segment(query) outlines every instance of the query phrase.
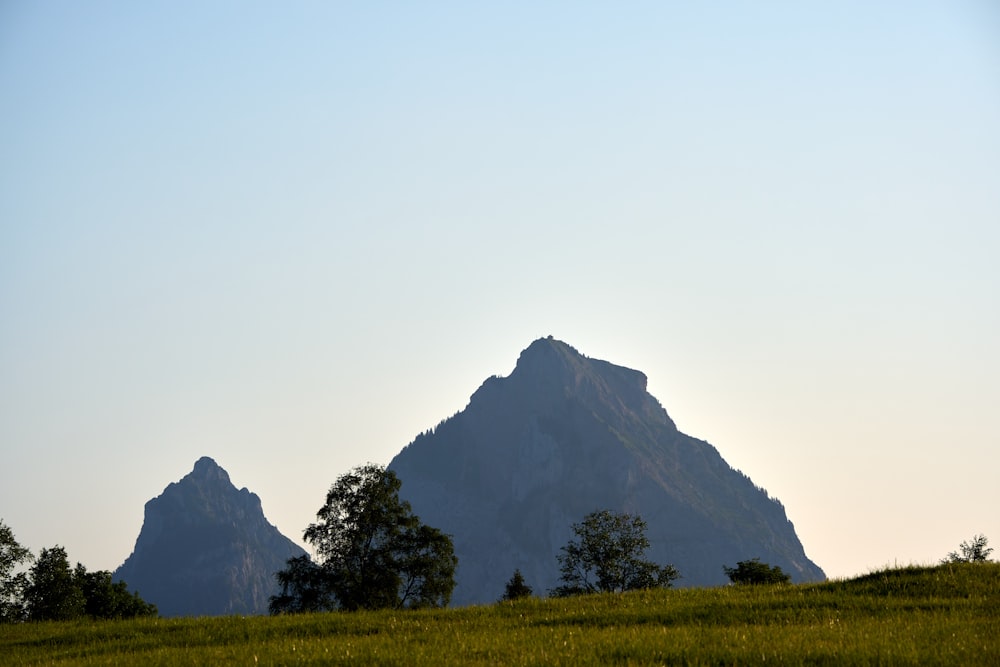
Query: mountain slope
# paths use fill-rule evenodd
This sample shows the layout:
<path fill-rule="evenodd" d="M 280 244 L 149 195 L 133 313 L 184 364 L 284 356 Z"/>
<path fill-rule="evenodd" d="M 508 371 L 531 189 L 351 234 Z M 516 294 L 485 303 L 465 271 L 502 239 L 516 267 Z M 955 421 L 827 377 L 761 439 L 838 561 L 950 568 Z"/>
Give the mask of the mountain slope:
<path fill-rule="evenodd" d="M 268 597 L 278 591 L 273 574 L 284 567 L 288 558 L 305 554 L 302 549 L 279 532 L 264 516 L 259 497 L 245 488 L 237 491 L 226 472 L 210 458 L 204 456 L 195 463 L 193 471 L 177 482 L 169 484 L 161 495 L 146 502 L 144 521 L 133 552 L 114 573 L 115 580 L 124 580 L 147 601 L 156 604 L 163 616 L 245 614 L 267 614 Z"/>
<path fill-rule="evenodd" d="M 727 464 L 712 445 L 679 432 L 665 410 L 646 390 L 646 377 L 640 372 L 583 356 L 569 345 L 550 338 L 537 340 L 522 352 L 511 376 L 489 378 L 473 395 L 466 409 L 415 439 L 389 463 L 402 481 L 401 494 L 423 521 L 452 535 L 459 560 L 453 604 L 482 603 L 496 600 L 516 567 L 539 594 L 558 584 L 557 554 L 571 537 L 571 526 L 593 511 L 605 508 L 639 514 L 647 523 L 651 545 L 647 558 L 676 566 L 683 578 L 678 585 L 713 585 L 727 582 L 721 566 L 754 557 L 781 567 L 797 581 L 825 579 L 823 571 L 806 557 L 783 506 Z"/>

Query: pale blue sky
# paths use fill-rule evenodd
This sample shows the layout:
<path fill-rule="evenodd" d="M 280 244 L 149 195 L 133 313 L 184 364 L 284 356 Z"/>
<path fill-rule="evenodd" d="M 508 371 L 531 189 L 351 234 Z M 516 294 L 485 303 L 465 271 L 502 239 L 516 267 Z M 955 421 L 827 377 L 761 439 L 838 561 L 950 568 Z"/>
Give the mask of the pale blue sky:
<path fill-rule="evenodd" d="M 267 517 L 296 540 L 338 475 L 367 460 L 385 463 L 417 434 L 456 412 L 487 376 L 510 373 L 521 348 L 549 333 L 591 356 L 639 369 L 682 431 L 714 443 L 725 459 L 783 501 L 809 556 L 833 576 L 850 576 L 888 563 L 932 562 L 980 531 L 1000 545 L 1000 439 L 1000 8 L 993 2 L 685 3 L 446 3 L 42 2 L 0 4 L 0 517 L 34 550 L 59 543 L 91 569 L 113 569 L 128 556 L 141 525 L 143 505 L 207 454 L 262 498 Z"/>

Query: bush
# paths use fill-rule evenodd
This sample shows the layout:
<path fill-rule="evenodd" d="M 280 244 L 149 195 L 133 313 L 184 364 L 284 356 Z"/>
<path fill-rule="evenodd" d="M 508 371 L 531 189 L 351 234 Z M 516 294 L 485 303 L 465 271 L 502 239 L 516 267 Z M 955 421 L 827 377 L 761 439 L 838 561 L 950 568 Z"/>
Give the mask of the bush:
<path fill-rule="evenodd" d="M 571 526 L 576 538 L 561 548 L 562 554 L 557 557 L 560 564 L 562 585 L 550 592 L 557 597 L 604 592 L 619 592 L 655 588 L 669 588 L 679 574 L 672 565 L 659 565 L 642 558 L 650 543 L 645 535 L 646 523 L 638 516 L 604 510 L 587 514 L 582 523 Z"/>
<path fill-rule="evenodd" d="M 780 567 L 760 562 L 759 557 L 748 560 L 738 562 L 734 569 L 723 565 L 723 570 L 733 584 L 749 584 L 754 585 L 788 583 L 791 579 L 790 575 L 783 572 Z"/>
<path fill-rule="evenodd" d="M 978 563 L 988 561 L 993 549 L 987 546 L 988 540 L 985 535 L 980 534 L 973 537 L 971 541 L 962 542 L 957 552 L 950 552 L 941 562 L 942 564 L 949 563 L 972 562 Z"/>
<path fill-rule="evenodd" d="M 501 601 L 510 601 L 531 596 L 533 592 L 530 586 L 526 584 L 520 570 L 516 569 L 512 577 L 507 583 Z"/>

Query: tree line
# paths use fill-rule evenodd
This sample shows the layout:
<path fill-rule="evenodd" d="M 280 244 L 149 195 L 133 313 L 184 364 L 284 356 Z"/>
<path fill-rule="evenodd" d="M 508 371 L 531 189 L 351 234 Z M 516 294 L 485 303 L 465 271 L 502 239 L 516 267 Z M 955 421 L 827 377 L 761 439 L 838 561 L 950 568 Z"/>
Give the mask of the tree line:
<path fill-rule="evenodd" d="M 317 560 L 304 556 L 288 560 L 286 568 L 276 574 L 281 593 L 270 598 L 269 611 L 273 614 L 356 609 L 446 607 L 454 587 L 455 558 L 451 537 L 419 522 L 409 503 L 398 498 L 401 482 L 392 470 L 370 463 L 341 476 L 329 489 L 326 501 L 304 533 L 304 539 L 316 549 Z M 591 513 L 572 527 L 573 536 L 557 556 L 561 584 L 548 592 L 555 597 L 669 587 L 681 576 L 673 565 L 652 563 L 643 557 L 650 544 L 645 535 L 646 523 L 638 516 L 604 510 Z M 784 584 L 792 578 L 780 568 L 753 558 L 722 568 L 732 585 Z M 981 534 L 952 553 L 942 562 L 982 562 L 991 552 Z M 506 583 L 500 602 L 532 596 L 534 592 L 518 569 Z"/>
<path fill-rule="evenodd" d="M 72 569 L 65 548 L 58 546 L 42 550 L 36 559 L 30 550 L 18 543 L 11 528 L 0 521 L 0 624 L 27 621 L 67 620 L 84 617 L 95 619 L 116 619 L 158 615 L 156 606 L 143 601 L 137 593 L 130 593 L 125 581 L 113 582 L 111 571 L 88 572 L 80 562 Z"/>
<path fill-rule="evenodd" d="M 408 502 L 399 499 L 400 481 L 393 471 L 375 464 L 366 464 L 338 478 L 327 494 L 326 501 L 317 514 L 317 521 L 306 528 L 303 538 L 316 549 L 316 561 L 307 555 L 289 559 L 286 568 L 275 574 L 281 591 L 269 599 L 270 614 L 386 608 L 406 609 L 447 606 L 455 584 L 454 575 L 457 564 L 451 537 L 419 521 Z M 591 513 L 572 527 L 574 536 L 557 555 L 560 571 L 560 585 L 548 592 L 555 597 L 669 587 L 681 576 L 673 565 L 653 563 L 643 557 L 650 544 L 645 534 L 647 524 L 638 516 L 603 510 Z M 779 568 L 753 558 L 722 569 L 734 584 L 788 583 L 791 577 Z M 534 594 L 520 571 L 515 570 L 500 599 L 509 601 Z"/>

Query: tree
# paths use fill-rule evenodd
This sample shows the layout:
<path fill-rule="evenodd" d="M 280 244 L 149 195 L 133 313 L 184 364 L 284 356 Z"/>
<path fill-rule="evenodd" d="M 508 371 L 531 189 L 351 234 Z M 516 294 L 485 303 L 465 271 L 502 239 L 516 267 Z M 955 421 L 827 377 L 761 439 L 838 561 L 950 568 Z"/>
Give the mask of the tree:
<path fill-rule="evenodd" d="M 57 620 L 67 620 L 83 615 L 85 611 L 85 599 L 83 593 L 75 580 L 65 549 L 57 545 L 50 549 L 43 549 L 29 573 L 30 582 L 25 593 L 25 601 L 28 619 L 32 621 Z"/>
<path fill-rule="evenodd" d="M 324 506 L 317 513 L 317 522 L 307 526 L 303 537 L 316 549 L 318 563 L 290 558 L 287 568 L 275 575 L 282 586 L 282 594 L 272 597 L 269 606 L 272 613 L 328 609 L 356 610 L 361 609 L 434 607 L 447 605 L 454 586 L 454 572 L 457 562 L 450 537 L 420 522 L 408 503 L 399 499 L 400 481 L 394 472 L 374 463 L 357 468 L 340 477 L 329 490 Z"/>
<path fill-rule="evenodd" d="M 417 517 L 413 516 L 414 526 L 400 535 L 398 556 L 396 558 L 401 582 L 396 606 L 414 608 L 446 606 L 449 600 L 455 584 L 453 575 L 458 561 L 453 552 L 453 545 L 449 536 L 434 528 L 419 523 Z"/>
<path fill-rule="evenodd" d="M 58 620 L 66 620 L 86 615 L 94 618 L 117 619 L 158 614 L 156 607 L 142 600 L 137 593 L 129 593 L 126 582 L 112 582 L 112 574 L 107 571 L 88 572 L 80 562 L 71 571 L 66 550 L 59 546 L 43 550 L 29 571 L 12 576 L 13 566 L 33 560 L 29 551 L 17 544 L 10 529 L 0 522 L 0 582 L 3 586 L 0 598 L 0 622 Z"/>
<path fill-rule="evenodd" d="M 988 541 L 986 535 L 980 534 L 975 536 L 969 541 L 962 542 L 957 552 L 951 552 L 940 562 L 945 563 L 974 562 L 987 562 L 994 548 L 987 547 Z"/>
<path fill-rule="evenodd" d="M 269 599 L 269 612 L 273 615 L 284 613 L 299 613 L 335 610 L 335 603 L 326 572 L 307 555 L 288 559 L 286 569 L 280 571 L 275 575 L 281 587 L 281 593 Z"/>
<path fill-rule="evenodd" d="M 519 569 L 516 569 L 510 580 L 506 584 L 504 593 L 500 601 L 510 601 L 531 596 L 533 592 L 530 586 L 527 585 Z"/>
<path fill-rule="evenodd" d="M 576 538 L 560 549 L 563 553 L 559 557 L 562 585 L 551 591 L 553 595 L 562 596 L 601 592 L 617 592 L 658 587 L 668 588 L 679 575 L 672 565 L 660 565 L 641 559 L 650 542 L 645 536 L 646 524 L 640 517 L 603 510 L 589 514 L 583 522 L 572 526 Z"/>
<path fill-rule="evenodd" d="M 158 611 L 155 605 L 146 602 L 136 593 L 129 593 L 125 581 L 113 582 L 111 572 L 105 570 L 92 572 L 87 572 L 84 566 L 78 562 L 74 571 L 74 581 L 84 596 L 84 613 L 92 618 L 99 619 L 122 619 L 143 616 L 156 616 Z"/>
<path fill-rule="evenodd" d="M 779 566 L 773 566 L 760 562 L 759 557 L 754 559 L 737 562 L 737 567 L 733 568 L 723 566 L 724 571 L 733 584 L 770 584 L 787 583 L 791 581 L 791 576 L 783 572 Z"/>
<path fill-rule="evenodd" d="M 11 528 L 0 520 L 0 623 L 18 622 L 25 619 L 25 611 L 23 603 L 23 596 L 28 584 L 28 580 L 25 572 L 15 572 L 18 566 L 29 563 L 33 560 L 33 556 L 29 550 L 18 543 Z"/>

